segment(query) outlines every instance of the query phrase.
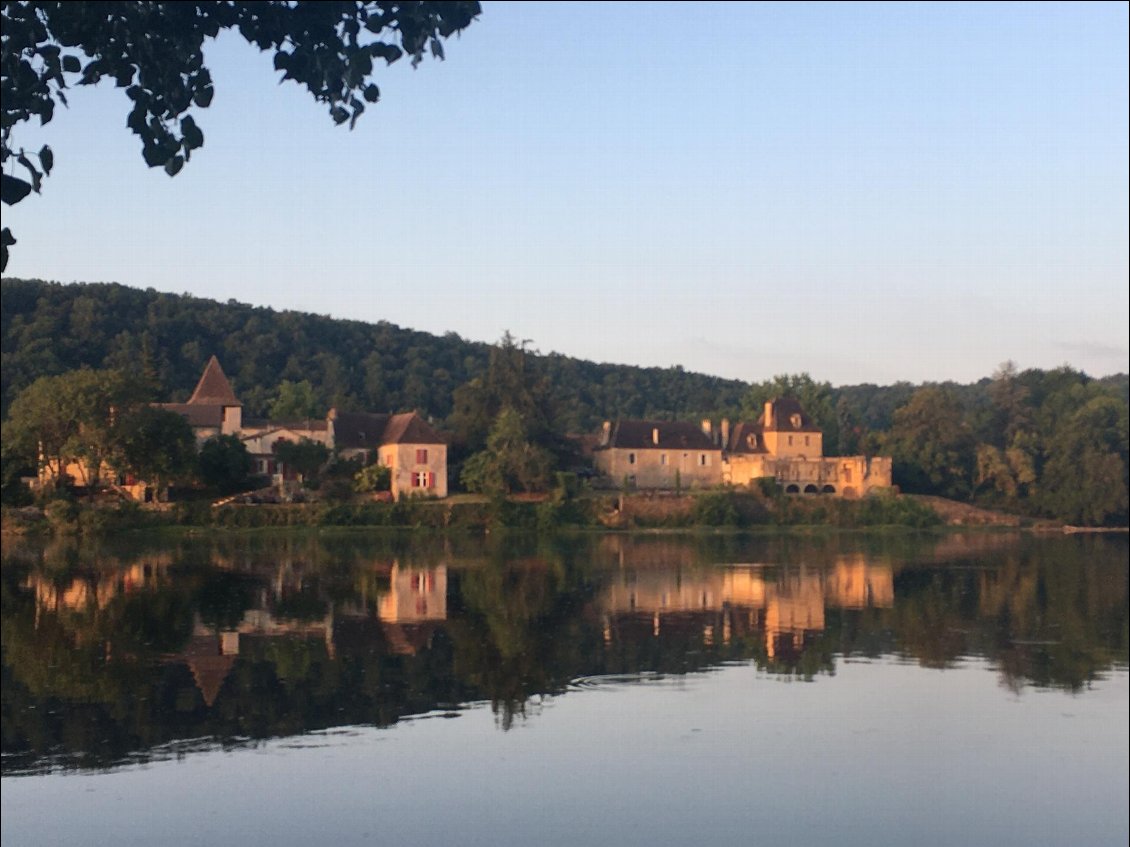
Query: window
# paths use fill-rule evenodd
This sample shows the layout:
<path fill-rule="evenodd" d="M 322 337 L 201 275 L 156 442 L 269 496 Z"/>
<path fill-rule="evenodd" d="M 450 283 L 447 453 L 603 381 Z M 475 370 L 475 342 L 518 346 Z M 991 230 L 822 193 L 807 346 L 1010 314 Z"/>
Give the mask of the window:
<path fill-rule="evenodd" d="M 788 443 L 788 447 L 793 445 L 793 436 L 789 435 L 787 439 Z"/>
<path fill-rule="evenodd" d="M 797 413 L 793 413 L 790 417 L 790 422 L 794 429 L 798 429 L 801 427 L 802 421 L 801 415 Z"/>
<path fill-rule="evenodd" d="M 660 455 L 660 465 L 665 467 L 668 463 L 668 456 L 665 452 Z"/>
<path fill-rule="evenodd" d="M 810 436 L 806 435 L 805 437 L 804 435 L 804 443 L 806 447 L 810 445 Z"/>
<path fill-rule="evenodd" d="M 434 477 L 433 473 L 426 471 L 419 471 L 412 474 L 412 488 L 430 488 L 434 487 Z"/>
<path fill-rule="evenodd" d="M 636 462 L 636 457 L 635 453 L 628 453 L 628 463 L 633 466 Z"/>
<path fill-rule="evenodd" d="M 416 449 L 416 464 L 427 464 L 428 460 L 428 453 L 427 449 Z"/>
<path fill-rule="evenodd" d="M 700 454 L 699 459 L 699 465 L 703 467 L 709 465 L 709 458 L 707 454 Z"/>

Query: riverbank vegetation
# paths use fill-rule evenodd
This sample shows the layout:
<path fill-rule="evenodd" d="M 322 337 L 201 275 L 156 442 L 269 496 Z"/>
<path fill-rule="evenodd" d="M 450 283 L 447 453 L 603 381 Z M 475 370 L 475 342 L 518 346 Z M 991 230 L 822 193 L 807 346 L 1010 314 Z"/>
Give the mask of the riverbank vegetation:
<path fill-rule="evenodd" d="M 117 411 L 128 407 L 139 414 L 146 401 L 182 401 L 212 353 L 221 357 L 248 415 L 308 415 L 328 409 L 417 410 L 449 435 L 449 482 L 452 490 L 481 493 L 493 504 L 490 514 L 563 513 L 561 522 L 585 525 L 599 519 L 576 513 L 578 498 L 557 496 L 559 474 L 591 475 L 583 437 L 598 430 L 601 421 L 618 417 L 691 420 L 708 417 L 755 420 L 767 398 L 795 395 L 823 432 L 826 455 L 891 455 L 895 485 L 903 492 L 936 496 L 1023 516 L 1085 526 L 1126 526 L 1128 514 L 1128 409 L 1130 381 L 1125 373 L 1097 379 L 1070 368 L 1020 370 L 1010 362 L 976 383 L 833 386 L 802 373 L 749 383 L 666 369 L 599 364 L 538 352 L 508 334 L 495 346 L 405 330 L 388 323 L 368 324 L 109 285 L 63 285 L 9 279 L 3 281 L 2 341 L 3 487 L 5 504 L 28 502 L 18 479 L 36 473 L 36 443 L 49 448 L 39 461 L 61 462 L 65 455 L 106 458 L 112 468 L 141 477 L 191 484 L 198 497 L 254 489 L 245 461 L 218 442 L 191 459 L 178 450 L 184 435 L 171 420 L 149 412 L 141 421 Z M 854 506 L 823 499 L 816 505 L 782 505 L 770 519 L 737 492 L 712 492 L 695 500 L 690 517 L 650 516 L 642 505 L 628 523 L 754 525 L 794 511 L 815 522 L 878 520 L 912 524 L 924 520 L 911 506 L 876 501 Z M 331 520 L 402 524 L 417 507 L 363 503 L 350 496 L 380 489 L 379 481 L 292 445 L 294 462 L 307 460 L 302 499 L 322 501 L 306 510 Z M 544 496 L 550 505 L 512 507 L 507 497 L 524 493 Z M 437 513 L 457 513 L 469 508 L 455 504 Z"/>

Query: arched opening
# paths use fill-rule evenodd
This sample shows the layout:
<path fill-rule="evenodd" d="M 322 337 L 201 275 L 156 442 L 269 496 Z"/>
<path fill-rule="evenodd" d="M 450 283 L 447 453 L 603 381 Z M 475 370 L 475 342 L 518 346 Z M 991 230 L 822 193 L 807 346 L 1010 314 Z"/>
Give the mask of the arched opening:
<path fill-rule="evenodd" d="M 816 485 L 812 484 L 805 485 L 804 492 L 806 494 L 816 494 L 820 492 Z"/>
<path fill-rule="evenodd" d="M 790 484 L 786 486 L 785 491 L 786 494 L 799 494 L 800 490 L 799 486 L 795 484 Z"/>
<path fill-rule="evenodd" d="M 821 493 L 828 494 L 835 494 L 836 490 L 834 486 L 829 484 L 825 484 L 821 489 Z"/>
<path fill-rule="evenodd" d="M 847 498 L 853 498 L 858 496 L 855 488 L 850 486 L 846 486 L 842 491 L 842 495 Z"/>

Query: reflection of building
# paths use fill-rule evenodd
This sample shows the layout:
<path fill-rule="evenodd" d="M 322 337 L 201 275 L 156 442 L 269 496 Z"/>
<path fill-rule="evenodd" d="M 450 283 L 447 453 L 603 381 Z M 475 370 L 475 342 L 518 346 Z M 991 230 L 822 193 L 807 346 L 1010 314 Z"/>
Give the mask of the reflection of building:
<path fill-rule="evenodd" d="M 390 591 L 378 600 L 377 615 L 383 621 L 391 623 L 407 623 L 426 620 L 446 620 L 447 594 L 447 568 L 442 566 L 428 569 L 404 567 L 394 563 L 390 573 Z"/>
<path fill-rule="evenodd" d="M 429 646 L 437 629 L 447 616 L 447 566 L 423 568 L 404 566 L 395 560 L 373 566 L 378 588 L 373 596 L 362 591 L 361 602 L 344 602 L 337 607 L 309 589 L 310 574 L 299 563 L 287 560 L 276 564 L 274 578 L 258 583 L 254 604 L 233 627 L 207 624 L 196 611 L 191 634 L 178 652 L 165 658 L 169 663 L 187 665 L 207 706 L 213 706 L 238 658 L 254 650 L 257 643 L 272 639 L 321 641 L 328 659 L 336 657 L 341 642 L 354 652 L 372 653 L 377 644 L 393 655 L 411 655 Z M 123 568 L 57 582 L 40 574 L 29 575 L 26 584 L 35 594 L 37 615 L 75 614 L 107 609 L 115 598 L 134 592 L 155 589 L 167 580 L 170 561 L 168 557 L 152 557 Z M 92 629 L 89 637 L 80 629 L 76 640 L 102 636 Z M 303 594 L 313 600 L 303 608 Z"/>
<path fill-rule="evenodd" d="M 893 576 L 890 566 L 869 562 L 861 553 L 838 556 L 834 569 L 827 579 L 828 604 L 841 608 L 854 609 L 870 607 L 889 608 L 894 602 Z"/>
<path fill-rule="evenodd" d="M 602 604 L 606 618 L 605 639 L 612 640 L 616 631 L 628 627 L 636 630 L 646 622 L 655 637 L 672 626 L 681 631 L 697 625 L 705 644 L 719 639 L 726 644 L 737 634 L 759 632 L 769 658 L 795 658 L 803 649 L 806 636 L 825 629 L 825 608 L 890 607 L 893 603 L 893 575 L 890 566 L 867 561 L 859 554 L 837 557 L 832 568 L 743 566 L 712 569 L 664 568 L 624 568 L 606 590 Z"/>
<path fill-rule="evenodd" d="M 767 402 L 759 419 L 754 423 L 722 421 L 717 429 L 706 419 L 699 428 L 690 423 L 630 420 L 606 421 L 593 454 L 597 469 L 617 483 L 621 481 L 643 488 L 670 489 L 682 486 L 749 485 L 758 479 L 773 479 L 786 493 L 825 494 L 854 497 L 891 485 L 891 459 L 887 457 L 824 457 L 822 433 L 795 398 L 780 398 Z"/>
<path fill-rule="evenodd" d="M 30 574 L 25 584 L 35 592 L 37 611 L 56 612 L 66 610 L 78 612 L 88 608 L 104 609 L 116 596 L 136 591 L 152 589 L 166 576 L 169 563 L 167 557 L 149 557 L 144 561 L 135 563 L 119 570 L 92 575 L 75 576 L 63 585 L 39 573 Z"/>

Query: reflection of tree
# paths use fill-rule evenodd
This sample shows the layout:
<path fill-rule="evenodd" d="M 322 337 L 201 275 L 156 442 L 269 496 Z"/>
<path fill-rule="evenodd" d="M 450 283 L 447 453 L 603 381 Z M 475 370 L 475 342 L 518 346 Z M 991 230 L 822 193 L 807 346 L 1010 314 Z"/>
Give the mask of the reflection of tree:
<path fill-rule="evenodd" d="M 967 654 L 988 658 L 1012 688 L 1030 684 L 1079 689 L 1128 657 L 1126 539 L 1097 538 L 1021 539 L 976 550 L 969 558 L 941 563 L 906 539 L 855 542 L 865 553 L 834 559 L 843 546 L 825 539 L 758 540 L 744 546 L 739 538 L 634 540 L 617 547 L 606 539 L 562 541 L 540 549 L 535 541 L 511 537 L 487 546 L 468 539 L 342 538 L 327 544 L 294 535 L 277 541 L 240 536 L 209 544 L 86 554 L 74 547 L 6 552 L 0 573 L 3 650 L 3 747 L 6 769 L 42 762 L 55 753 L 80 766 L 108 766 L 179 738 L 258 739 L 347 724 L 389 725 L 404 717 L 483 698 L 492 701 L 503 727 L 510 727 L 533 697 L 561 692 L 577 677 L 606 674 L 688 673 L 731 661 L 751 661 L 766 673 L 807 680 L 833 672 L 838 655 L 902 653 L 930 667 L 946 667 Z M 446 560 L 446 614 L 391 624 L 375 613 L 395 560 L 403 570 L 421 571 Z M 682 606 L 610 607 L 613 584 L 666 591 L 667 582 L 684 590 Z M 196 646 L 218 657 L 225 628 L 238 628 L 237 651 L 225 649 L 223 674 L 205 696 L 193 672 Z M 857 581 L 897 560 L 891 609 L 865 604 Z M 767 589 L 756 602 L 754 577 L 724 594 L 718 564 L 740 560 L 818 563 L 747 568 Z M 817 580 L 826 596 L 823 616 L 796 580 Z M 767 603 L 775 597 L 791 598 L 797 614 L 769 619 Z M 715 599 L 690 608 L 708 584 Z M 129 581 L 156 561 L 149 581 Z M 768 651 L 770 629 L 783 637 Z M 589 564 L 603 556 L 614 571 Z M 878 566 L 871 547 L 887 556 Z"/>
<path fill-rule="evenodd" d="M 978 614 L 987 624 L 995 623 L 997 641 L 994 652 L 1004 683 L 1016 689 L 1026 682 L 1078 690 L 1091 682 L 1114 663 L 1127 660 L 1127 570 L 1101 565 L 1092 539 L 1081 542 L 1058 545 L 1055 554 L 1031 562 L 1032 556 L 1009 555 L 998 571 L 985 574 Z"/>
<path fill-rule="evenodd" d="M 221 571 L 212 571 L 204 576 L 196 592 L 195 600 L 201 619 L 210 626 L 218 630 L 233 629 L 242 621 L 246 612 L 255 605 L 254 589 L 259 582 L 244 574 Z"/>
<path fill-rule="evenodd" d="M 510 728 L 516 716 L 525 714 L 526 701 L 533 695 L 560 692 L 584 665 L 585 643 L 595 641 L 595 628 L 590 625 L 586 634 L 582 613 L 595 587 L 573 560 L 554 551 L 539 557 L 513 562 L 497 556 L 483 566 L 462 573 L 459 580 L 461 608 L 447 628 L 455 645 L 454 675 L 488 696 L 504 728 Z"/>

